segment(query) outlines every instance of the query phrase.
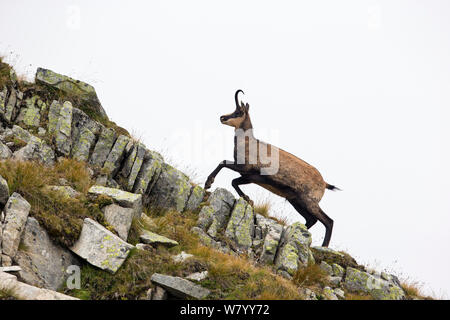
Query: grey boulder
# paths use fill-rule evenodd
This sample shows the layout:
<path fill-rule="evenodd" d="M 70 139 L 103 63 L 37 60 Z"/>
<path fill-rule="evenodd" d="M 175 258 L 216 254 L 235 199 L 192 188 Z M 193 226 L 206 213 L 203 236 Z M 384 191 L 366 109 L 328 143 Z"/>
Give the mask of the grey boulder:
<path fill-rule="evenodd" d="M 202 299 L 206 298 L 210 294 L 209 290 L 193 283 L 192 282 L 182 278 L 181 278 L 156 273 L 152 275 L 151 280 L 154 283 L 162 287 L 175 296 L 182 299 L 190 299 L 188 298 Z"/>
<path fill-rule="evenodd" d="M 134 215 L 134 210 L 131 208 L 125 208 L 115 204 L 111 204 L 103 208 L 104 215 L 106 222 L 116 230 L 120 238 L 125 241 L 127 240 L 129 231 L 131 227 Z"/>
<path fill-rule="evenodd" d="M 127 243 L 98 223 L 89 218 L 85 218 L 80 237 L 70 250 L 93 265 L 107 271 L 114 273 L 118 270 L 125 261 L 134 246 Z"/>
<path fill-rule="evenodd" d="M 48 289 L 55 290 L 59 289 L 64 282 L 67 276 L 66 271 L 69 266 L 74 265 L 80 265 L 78 259 L 68 250 L 57 245 L 52 242 L 44 228 L 41 227 L 36 219 L 28 217 L 22 237 L 22 243 L 14 258 L 15 261 L 22 269 L 19 274 L 21 279 L 28 284 Z"/>
<path fill-rule="evenodd" d="M 31 206 L 19 193 L 13 193 L 7 202 L 4 209 L 5 217 L 2 226 L 2 237 L 1 242 L 2 254 L 14 258 L 19 246 L 21 238 L 21 235 L 25 226 Z"/>

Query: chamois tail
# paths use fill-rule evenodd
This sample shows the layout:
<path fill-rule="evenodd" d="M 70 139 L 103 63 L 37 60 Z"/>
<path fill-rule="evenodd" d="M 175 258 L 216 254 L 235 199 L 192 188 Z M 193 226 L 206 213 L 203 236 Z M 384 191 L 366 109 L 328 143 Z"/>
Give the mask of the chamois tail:
<path fill-rule="evenodd" d="M 334 191 L 342 191 L 341 189 L 333 185 L 327 183 L 326 186 L 327 189 Z"/>

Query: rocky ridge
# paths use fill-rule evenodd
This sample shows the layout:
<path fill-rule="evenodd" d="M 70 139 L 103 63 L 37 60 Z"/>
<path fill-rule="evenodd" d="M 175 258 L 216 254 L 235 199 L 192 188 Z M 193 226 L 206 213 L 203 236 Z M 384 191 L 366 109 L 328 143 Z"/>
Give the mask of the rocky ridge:
<path fill-rule="evenodd" d="M 302 223 L 286 226 L 259 214 L 242 198 L 236 199 L 228 190 L 219 188 L 210 193 L 191 181 L 186 174 L 166 163 L 160 154 L 151 150 L 122 131 L 109 126 L 106 113 L 100 103 L 92 86 L 39 67 L 35 81 L 40 87 L 29 85 L 20 90 L 13 69 L 9 75 L 9 81 L 0 88 L 0 160 L 13 159 L 17 161 L 37 161 L 51 167 L 63 157 L 73 158 L 87 163 L 96 182 L 89 190 L 90 195 L 111 197 L 114 203 L 102 208 L 108 227 L 90 218 L 85 219 L 79 239 L 70 248 L 55 244 L 37 220 L 29 215 L 30 205 L 18 192 L 10 195 L 7 181 L 0 176 L 0 205 L 2 209 L 0 224 L 0 262 L 2 267 L 19 266 L 17 277 L 0 272 L 0 289 L 30 286 L 42 288 L 30 295 L 19 294 L 19 298 L 67 298 L 56 292 L 66 280 L 68 267 L 84 261 L 111 274 L 116 273 L 127 259 L 131 251 L 137 249 L 145 250 L 157 246 L 173 247 L 179 245 L 176 241 L 146 230 L 140 235 L 140 243 L 135 246 L 127 243 L 133 220 L 143 218 L 143 207 L 157 211 L 198 212 L 197 224 L 191 229 L 205 245 L 231 255 L 246 255 L 256 263 L 272 266 L 273 272 L 291 280 L 299 270 L 315 263 L 326 273 L 330 283 L 319 296 L 332 300 L 345 298 L 344 291 L 365 293 L 376 299 L 405 299 L 405 294 L 396 276 L 383 273 L 369 272 L 355 263 L 347 263 L 345 254 L 325 248 L 311 248 L 312 236 Z M 205 271 L 191 275 L 185 279 L 158 274 L 151 276 L 156 288 L 148 292 L 148 299 L 162 299 L 171 295 L 181 298 L 208 298 L 209 291 L 193 282 L 209 276 Z M 50 186 L 69 196 L 76 196 L 76 191 L 66 186 Z M 49 99 L 45 90 L 75 99 Z M 306 296 L 315 299 L 317 294 L 310 291 Z"/>

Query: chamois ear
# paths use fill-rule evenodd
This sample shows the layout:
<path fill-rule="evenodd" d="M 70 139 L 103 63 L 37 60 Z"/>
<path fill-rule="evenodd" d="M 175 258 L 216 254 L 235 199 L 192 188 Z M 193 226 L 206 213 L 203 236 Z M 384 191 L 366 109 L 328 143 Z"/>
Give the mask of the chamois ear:
<path fill-rule="evenodd" d="M 245 112 L 248 113 L 249 109 L 249 105 L 250 104 L 246 103 L 245 108 Z"/>

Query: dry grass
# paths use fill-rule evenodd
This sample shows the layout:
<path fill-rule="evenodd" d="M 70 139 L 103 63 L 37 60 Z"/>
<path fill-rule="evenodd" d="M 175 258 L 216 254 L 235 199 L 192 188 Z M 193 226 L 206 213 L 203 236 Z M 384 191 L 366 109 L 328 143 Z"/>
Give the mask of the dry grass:
<path fill-rule="evenodd" d="M 209 288 L 212 292 L 211 299 L 282 299 L 286 300 L 297 299 L 302 299 L 298 289 L 292 282 L 274 274 L 268 266 L 261 267 L 253 265 L 247 258 L 243 256 L 239 257 L 223 253 L 207 247 L 200 245 L 190 252 L 209 263 L 209 278 L 200 283 L 205 287 Z"/>
<path fill-rule="evenodd" d="M 322 288 L 329 285 L 329 278 L 325 271 L 321 269 L 318 264 L 310 264 L 304 268 L 299 268 L 293 278 L 293 282 L 298 285 L 302 287 L 310 287 L 319 286 Z"/>
<path fill-rule="evenodd" d="M 373 299 L 370 295 L 358 294 L 346 292 L 345 295 L 345 300 L 373 300 Z"/>
<path fill-rule="evenodd" d="M 105 205 L 111 203 L 111 199 L 104 197 L 91 199 L 86 196 L 87 189 L 93 184 L 90 178 L 85 163 L 69 159 L 62 159 L 53 168 L 34 162 L 25 162 L 9 160 L 0 161 L 0 173 L 8 182 L 10 193 L 17 192 L 23 196 L 31 205 L 30 215 L 37 219 L 55 241 L 66 246 L 71 246 L 79 237 L 84 218 L 89 217 L 105 225 L 101 208 Z M 73 188 L 82 194 L 78 197 L 67 197 L 60 193 L 44 187 L 50 185 L 58 185 L 60 177 L 66 179 Z"/>
<path fill-rule="evenodd" d="M 260 201 L 254 205 L 254 212 L 259 214 L 267 218 L 269 218 L 269 214 L 271 207 L 271 202 L 266 200 L 267 201 Z"/>
<path fill-rule="evenodd" d="M 401 282 L 401 286 L 405 293 L 407 299 L 418 299 L 433 300 L 433 298 L 424 294 L 422 291 L 423 289 L 423 284 L 418 281 L 409 280 L 405 280 Z"/>
<path fill-rule="evenodd" d="M 254 212 L 263 216 L 266 218 L 271 219 L 284 226 L 285 226 L 289 223 L 287 223 L 287 218 L 283 218 L 279 217 L 271 216 L 270 213 L 272 207 L 272 203 L 268 200 L 261 200 L 263 201 L 258 201 L 254 206 Z"/>
<path fill-rule="evenodd" d="M 145 225 L 147 229 L 175 240 L 179 242 L 179 246 L 168 249 L 161 247 L 156 248 L 151 252 L 134 250 L 122 267 L 114 276 L 110 274 L 88 265 L 82 267 L 82 290 L 66 291 L 68 293 L 84 299 L 134 299 L 143 298 L 147 290 L 153 286 L 150 280 L 152 274 L 156 272 L 176 276 L 184 277 L 192 273 L 208 270 L 209 274 L 208 278 L 200 282 L 201 286 L 209 288 L 212 292 L 208 299 L 298 299 L 302 298 L 296 285 L 290 281 L 274 274 L 269 266 L 262 267 L 254 265 L 248 258 L 226 254 L 200 244 L 199 239 L 190 230 L 196 223 L 197 215 L 189 212 L 180 213 L 169 211 L 164 216 L 152 215 L 151 210 L 146 213 L 152 217 L 152 223 L 146 225 L 142 219 L 134 222 L 133 227 L 137 230 Z M 183 250 L 195 256 L 182 263 L 175 263 L 171 257 Z"/>
<path fill-rule="evenodd" d="M 8 290 L 0 289 L 0 300 L 17 300 L 17 299 L 13 291 L 12 290 Z"/>
<path fill-rule="evenodd" d="M 176 211 L 168 211 L 163 215 L 161 215 L 157 212 L 147 211 L 147 214 L 152 218 L 155 225 L 146 227 L 146 229 L 156 233 L 161 234 L 178 242 L 180 245 L 173 249 L 176 251 L 189 250 L 196 247 L 198 244 L 198 237 L 189 230 L 196 225 L 197 215 L 191 212 L 186 212 L 180 213 Z"/>
<path fill-rule="evenodd" d="M 11 66 L 8 64 L 3 62 L 4 57 L 0 57 L 0 90 L 3 90 L 3 86 L 11 84 L 10 75 Z"/>

